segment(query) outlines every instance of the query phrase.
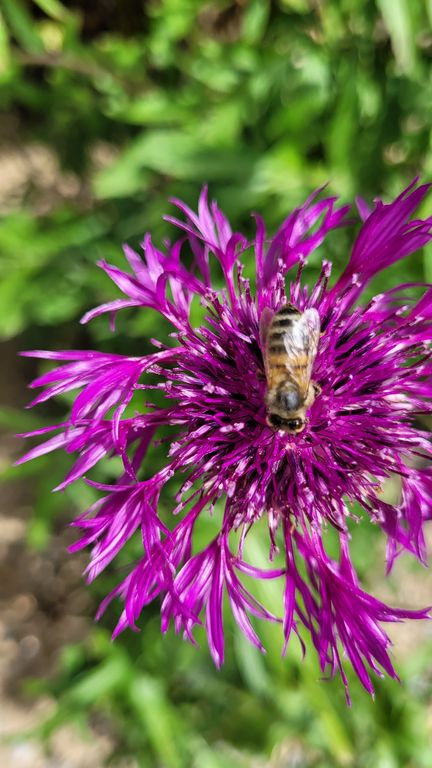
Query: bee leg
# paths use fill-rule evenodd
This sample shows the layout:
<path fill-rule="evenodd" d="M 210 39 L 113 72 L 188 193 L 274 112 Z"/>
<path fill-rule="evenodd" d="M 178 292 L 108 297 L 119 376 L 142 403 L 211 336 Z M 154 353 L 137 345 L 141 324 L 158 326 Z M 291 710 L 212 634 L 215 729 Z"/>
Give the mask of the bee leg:
<path fill-rule="evenodd" d="M 321 386 L 318 384 L 314 382 L 312 382 L 312 386 L 314 391 L 315 397 L 319 396 L 321 394 L 322 390 Z"/>

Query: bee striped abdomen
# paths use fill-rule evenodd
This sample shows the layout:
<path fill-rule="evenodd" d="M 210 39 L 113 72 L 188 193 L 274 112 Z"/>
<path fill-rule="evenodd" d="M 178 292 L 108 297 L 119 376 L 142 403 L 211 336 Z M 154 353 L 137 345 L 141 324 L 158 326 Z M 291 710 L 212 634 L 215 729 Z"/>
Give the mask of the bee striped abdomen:
<path fill-rule="evenodd" d="M 285 342 L 286 333 L 301 313 L 292 305 L 288 304 L 280 309 L 274 316 L 269 331 L 267 353 L 271 364 L 271 368 L 279 371 L 283 370 L 286 372 L 287 367 L 286 362 L 287 352 Z M 283 378 L 277 374 L 276 379 Z"/>
<path fill-rule="evenodd" d="M 273 331 L 277 332 L 286 331 L 291 325 L 294 319 L 301 314 L 293 305 L 289 304 L 280 309 L 273 317 L 270 332 L 271 334 Z"/>
<path fill-rule="evenodd" d="M 270 339 L 269 348 L 270 353 L 275 354 L 282 354 L 286 353 L 286 349 L 284 343 L 282 342 L 277 341 L 279 340 L 274 341 Z"/>

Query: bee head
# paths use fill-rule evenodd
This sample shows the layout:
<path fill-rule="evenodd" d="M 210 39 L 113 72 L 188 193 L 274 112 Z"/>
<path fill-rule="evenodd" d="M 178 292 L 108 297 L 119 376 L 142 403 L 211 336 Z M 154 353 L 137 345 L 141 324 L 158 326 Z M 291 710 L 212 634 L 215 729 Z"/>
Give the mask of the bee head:
<path fill-rule="evenodd" d="M 301 418 L 292 419 L 286 420 L 285 429 L 290 432 L 299 433 L 304 430 L 305 426 L 305 421 Z"/>
<path fill-rule="evenodd" d="M 305 427 L 305 419 L 299 418 L 285 419 L 274 413 L 270 413 L 268 417 L 268 425 L 276 429 L 282 430 L 290 434 L 297 434 L 303 431 Z"/>

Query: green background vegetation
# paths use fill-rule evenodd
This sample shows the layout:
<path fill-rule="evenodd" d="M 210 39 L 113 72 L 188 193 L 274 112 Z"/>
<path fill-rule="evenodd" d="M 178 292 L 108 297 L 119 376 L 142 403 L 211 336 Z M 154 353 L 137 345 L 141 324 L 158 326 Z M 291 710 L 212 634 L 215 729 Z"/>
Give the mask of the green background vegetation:
<path fill-rule="evenodd" d="M 114 337 L 103 318 L 84 328 L 77 321 L 88 308 L 119 295 L 95 264 L 99 257 L 122 265 L 121 242 L 137 244 L 148 229 L 159 243 L 171 230 L 160 218 L 170 209 L 166 198 L 175 195 L 194 205 L 203 182 L 236 225 L 252 235 L 251 210 L 264 215 L 270 231 L 315 188 L 329 181 L 331 193 L 350 201 L 356 196 L 396 195 L 416 174 L 431 179 L 432 47 L 432 0 L 243 0 L 207 3 L 194 0 L 116 1 L 0 0 L 0 210 L 0 333 L 7 349 L 83 347 L 136 352 L 147 349 L 146 339 L 161 332 L 151 311 L 121 316 Z M 89 629 L 83 642 L 63 648 L 54 678 L 26 683 L 27 692 L 36 697 L 47 693 L 56 700 L 56 712 L 36 733 L 49 744 L 53 732 L 66 722 L 85 730 L 99 724 L 111 735 L 113 765 L 127 756 L 144 768 L 299 767 L 418 768 L 432 766 L 430 641 L 426 630 L 412 626 L 409 645 L 395 634 L 402 684 L 378 681 L 375 702 L 352 682 L 353 709 L 347 710 L 341 683 L 321 681 L 313 652 L 303 661 L 294 641 L 283 660 L 278 629 L 261 629 L 269 653 L 264 658 L 248 645 L 227 618 L 227 661 L 220 673 L 214 669 L 204 642 L 198 651 L 173 634 L 161 638 L 156 605 L 146 612 L 139 636 L 128 632 L 111 645 L 109 638 L 119 606 L 115 606 L 99 626 Z M 31 487 L 33 513 L 27 527 L 27 545 L 32 553 L 49 551 L 55 534 L 94 497 L 84 483 L 65 494 L 50 495 L 71 462 L 64 456 L 51 456 L 19 470 L 5 470 L 5 478 Z M 354 530 L 356 563 L 367 587 L 412 606 L 422 593 L 425 572 L 405 560 L 388 586 L 383 587 L 383 547 L 373 528 L 366 524 Z M 432 254 L 425 252 L 392 269 L 376 281 L 378 291 L 406 279 L 432 280 Z M 34 414 L 6 405 L 0 412 L 2 424 L 18 432 L 62 417 L 65 402 Z M 90 588 L 94 605 L 120 577 L 112 570 Z M 341 233 L 327 252 L 340 266 L 347 257 L 348 235 Z M 18 374 L 29 380 L 39 370 L 35 362 L 16 362 Z M 267 554 L 257 537 L 254 554 L 257 563 Z M 203 521 L 204 538 L 216 522 Z M 267 600 L 277 600 L 266 584 Z"/>

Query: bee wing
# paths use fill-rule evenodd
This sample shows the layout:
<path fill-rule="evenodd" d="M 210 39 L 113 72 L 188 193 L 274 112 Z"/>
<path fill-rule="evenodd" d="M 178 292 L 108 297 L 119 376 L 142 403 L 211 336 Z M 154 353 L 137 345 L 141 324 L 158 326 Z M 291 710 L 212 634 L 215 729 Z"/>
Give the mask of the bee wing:
<path fill-rule="evenodd" d="M 268 307 L 263 309 L 260 317 L 259 326 L 259 331 L 260 345 L 264 361 L 266 373 L 268 376 L 267 349 L 267 344 L 269 331 L 275 312 Z"/>
<path fill-rule="evenodd" d="M 287 353 L 287 367 L 298 386 L 300 392 L 305 398 L 308 391 L 313 365 L 317 352 L 320 335 L 320 318 L 316 309 L 311 308 L 306 310 L 287 330 L 284 337 L 284 343 Z"/>

